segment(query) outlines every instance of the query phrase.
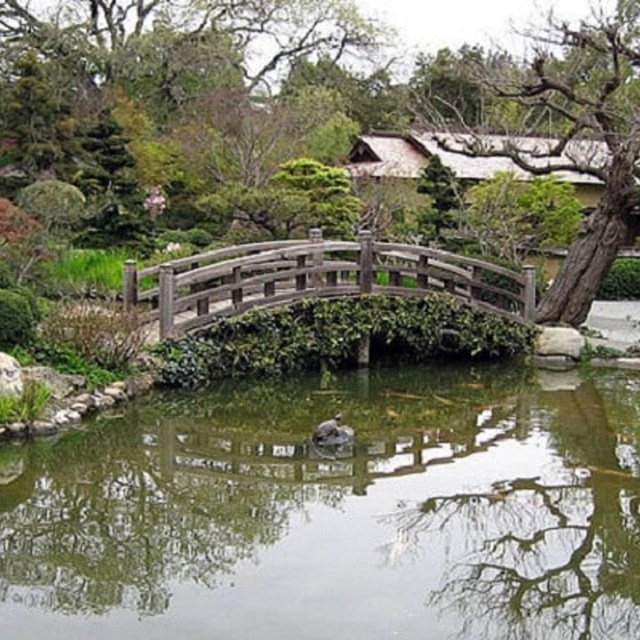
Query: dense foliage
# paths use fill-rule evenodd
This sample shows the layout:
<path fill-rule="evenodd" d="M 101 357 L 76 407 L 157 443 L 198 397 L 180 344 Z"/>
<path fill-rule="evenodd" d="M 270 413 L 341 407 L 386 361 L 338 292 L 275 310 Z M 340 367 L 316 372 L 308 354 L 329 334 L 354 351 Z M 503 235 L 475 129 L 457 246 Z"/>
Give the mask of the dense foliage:
<path fill-rule="evenodd" d="M 15 345 L 29 342 L 34 338 L 37 319 L 28 296 L 18 290 L 6 289 L 0 289 L 0 349 L 10 347 Z"/>
<path fill-rule="evenodd" d="M 232 320 L 221 320 L 204 334 L 166 342 L 157 348 L 164 361 L 160 381 L 171 386 L 192 386 L 205 385 L 216 379 L 249 376 L 274 376 L 298 370 L 345 366 L 355 362 L 360 341 L 363 336 L 371 335 L 373 356 L 391 353 L 396 357 L 404 356 L 416 362 L 446 353 L 473 358 L 512 357 L 530 352 L 536 330 L 474 311 L 445 295 L 431 294 L 423 298 L 405 299 L 370 296 L 352 300 L 333 301 L 311 300 L 279 311 L 256 311 Z"/>
<path fill-rule="evenodd" d="M 609 272 L 602 282 L 597 295 L 597 299 L 604 300 L 640 300 L 640 260 L 632 258 L 620 258 L 615 260 Z"/>

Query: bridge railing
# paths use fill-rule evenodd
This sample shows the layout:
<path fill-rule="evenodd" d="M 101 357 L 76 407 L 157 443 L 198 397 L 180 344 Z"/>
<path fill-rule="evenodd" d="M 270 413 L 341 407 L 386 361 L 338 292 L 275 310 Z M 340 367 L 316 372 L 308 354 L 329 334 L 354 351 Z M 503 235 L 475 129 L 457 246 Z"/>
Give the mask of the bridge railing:
<path fill-rule="evenodd" d="M 323 240 L 321 230 L 312 228 L 308 239 L 256 243 L 225 248 L 171 261 L 138 271 L 134 260 L 125 262 L 123 295 L 126 307 L 146 305 L 145 318 L 159 321 L 161 339 L 168 338 L 211 325 L 219 318 L 238 315 L 254 308 L 284 306 L 303 298 L 342 298 L 377 293 L 399 296 L 423 296 L 426 291 L 445 291 L 471 306 L 523 323 L 532 323 L 535 306 L 535 268 L 526 266 L 522 274 L 480 260 L 425 247 L 398 243 L 374 242 L 370 232 L 362 231 L 356 241 Z M 138 286 L 143 278 L 154 283 L 150 288 L 142 289 Z"/>

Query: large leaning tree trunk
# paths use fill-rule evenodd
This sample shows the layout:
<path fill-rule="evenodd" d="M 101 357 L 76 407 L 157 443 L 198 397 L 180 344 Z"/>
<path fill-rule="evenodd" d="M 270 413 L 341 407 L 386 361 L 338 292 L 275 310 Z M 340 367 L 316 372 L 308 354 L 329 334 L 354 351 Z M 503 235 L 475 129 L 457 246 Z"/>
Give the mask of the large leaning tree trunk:
<path fill-rule="evenodd" d="M 559 322 L 577 326 L 583 323 L 586 319 L 601 282 L 608 272 L 621 247 L 628 241 L 630 234 L 630 215 L 638 196 L 632 169 L 633 154 L 622 153 L 614 158 L 610 167 L 603 195 L 593 213 L 582 221 L 576 240 L 572 244 L 559 272 L 536 310 L 536 322 L 541 323 Z"/>
<path fill-rule="evenodd" d="M 486 65 L 478 70 L 478 79 L 498 97 L 510 101 L 522 116 L 520 126 L 497 143 L 497 138 L 480 134 L 464 123 L 459 113 L 455 134 L 450 126 L 436 141 L 445 150 L 476 157 L 508 157 L 521 169 L 533 176 L 557 174 L 578 174 L 603 185 L 602 195 L 596 209 L 584 220 L 559 273 L 538 306 L 536 320 L 540 323 L 566 323 L 576 326 L 584 322 L 601 283 L 621 247 L 632 239 L 637 227 L 631 220 L 640 206 L 640 102 L 637 97 L 640 87 L 640 0 L 620 0 L 612 16 L 595 11 L 575 28 L 550 16 L 542 29 L 524 34 L 533 41 L 533 59 L 524 66 L 492 68 Z M 441 130 L 441 122 L 434 120 L 430 124 Z"/>

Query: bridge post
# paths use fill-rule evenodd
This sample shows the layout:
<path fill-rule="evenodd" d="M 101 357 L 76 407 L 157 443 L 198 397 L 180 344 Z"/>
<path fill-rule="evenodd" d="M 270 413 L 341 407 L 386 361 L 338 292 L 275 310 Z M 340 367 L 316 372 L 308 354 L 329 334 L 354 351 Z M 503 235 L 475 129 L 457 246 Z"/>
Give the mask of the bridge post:
<path fill-rule="evenodd" d="M 242 304 L 243 300 L 243 290 L 241 286 L 238 286 L 232 290 L 232 303 L 234 307 Z M 235 284 L 240 285 L 242 281 L 242 273 L 240 267 L 235 267 L 232 272 L 232 282 L 235 286 Z"/>
<path fill-rule="evenodd" d="M 372 232 L 363 230 L 359 232 L 360 252 L 360 276 L 359 281 L 361 294 L 371 294 L 373 290 L 373 247 Z M 371 340 L 368 333 L 360 338 L 358 349 L 358 366 L 362 368 L 368 367 L 370 362 L 370 354 Z"/>
<path fill-rule="evenodd" d="M 124 262 L 123 277 L 123 302 L 125 311 L 133 310 L 137 303 L 137 275 L 136 260 L 129 259 Z"/>
<path fill-rule="evenodd" d="M 360 252 L 360 294 L 370 294 L 373 290 L 373 243 L 371 231 L 363 231 L 359 232 Z"/>
<path fill-rule="evenodd" d="M 323 240 L 323 233 L 321 228 L 311 228 L 309 231 L 309 241 L 313 244 L 322 244 Z M 312 257 L 312 265 L 314 268 L 323 266 L 323 253 L 321 248 L 318 250 L 313 252 Z M 323 282 L 321 273 L 311 273 L 311 281 L 312 287 L 318 289 L 322 287 Z"/>
<path fill-rule="evenodd" d="M 160 339 L 172 338 L 174 333 L 174 320 L 173 311 L 175 291 L 175 274 L 174 267 L 169 264 L 164 264 L 160 266 L 159 277 L 159 325 Z"/>
<path fill-rule="evenodd" d="M 525 265 L 523 269 L 524 273 L 524 290 L 523 294 L 524 298 L 524 302 L 523 315 L 525 320 L 529 322 L 534 322 L 535 318 L 536 300 L 536 268 L 532 265 Z"/>

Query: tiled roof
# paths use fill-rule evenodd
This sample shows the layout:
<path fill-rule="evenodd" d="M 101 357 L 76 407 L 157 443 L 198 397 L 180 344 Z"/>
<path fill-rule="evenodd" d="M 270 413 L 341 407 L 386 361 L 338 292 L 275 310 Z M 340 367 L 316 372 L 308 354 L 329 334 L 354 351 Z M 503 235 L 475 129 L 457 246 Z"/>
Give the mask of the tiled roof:
<path fill-rule="evenodd" d="M 605 144 L 587 140 L 570 141 L 561 157 L 550 158 L 544 155 L 557 141 L 546 138 L 509 138 L 505 136 L 444 133 L 422 133 L 414 132 L 407 136 L 386 134 L 361 136 L 360 141 L 367 145 L 380 160 L 375 162 L 357 162 L 348 164 L 345 168 L 353 175 L 369 175 L 375 177 L 393 177 L 416 178 L 425 165 L 429 156 L 437 154 L 445 165 L 452 169 L 459 179 L 481 180 L 492 177 L 496 172 L 512 172 L 523 180 L 531 180 L 534 176 L 520 168 L 508 157 L 488 157 L 466 155 L 453 150 L 469 151 L 476 145 L 480 151 L 499 151 L 512 146 L 520 150 L 521 155 L 530 163 L 539 167 L 566 165 L 576 166 L 576 170 L 554 172 L 559 178 L 577 184 L 596 184 L 600 182 L 596 177 L 578 171 L 580 166 L 604 166 L 608 159 Z"/>
<path fill-rule="evenodd" d="M 355 163 L 350 163 L 346 167 L 352 175 L 369 175 L 373 177 L 388 177 L 417 178 L 426 163 L 426 155 L 403 137 L 399 135 L 395 136 L 385 135 L 369 135 L 358 138 L 381 160 Z"/>

